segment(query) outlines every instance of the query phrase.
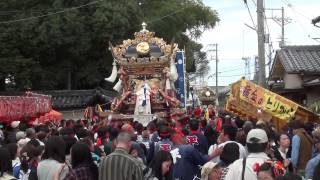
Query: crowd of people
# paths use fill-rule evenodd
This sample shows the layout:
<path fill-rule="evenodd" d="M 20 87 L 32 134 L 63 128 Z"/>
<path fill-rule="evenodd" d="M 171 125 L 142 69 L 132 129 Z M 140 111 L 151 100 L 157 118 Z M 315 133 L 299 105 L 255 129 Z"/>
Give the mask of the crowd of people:
<path fill-rule="evenodd" d="M 259 180 L 281 180 L 320 179 L 320 128 L 311 123 L 305 124 L 298 120 L 293 120 L 279 130 L 275 128 L 269 123 L 262 121 L 245 121 L 238 118 L 233 118 L 225 113 L 219 113 L 219 117 L 211 113 L 209 119 L 202 118 L 206 115 L 197 107 L 195 113 L 178 115 L 169 120 L 155 117 L 146 127 L 138 122 L 129 122 L 102 120 L 91 121 L 83 120 L 63 120 L 58 123 L 48 122 L 44 124 L 32 125 L 22 121 L 14 121 L 10 123 L 0 125 L 0 180 L 18 179 L 23 180 L 157 180 Z"/>

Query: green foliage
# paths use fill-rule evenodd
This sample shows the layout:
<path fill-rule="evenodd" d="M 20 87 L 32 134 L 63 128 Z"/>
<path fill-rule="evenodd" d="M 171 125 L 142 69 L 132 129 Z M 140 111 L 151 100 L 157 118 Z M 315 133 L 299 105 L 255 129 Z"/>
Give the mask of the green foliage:
<path fill-rule="evenodd" d="M 158 37 L 163 37 L 170 42 L 173 37 L 181 48 L 185 47 L 188 59 L 187 65 L 189 71 L 194 63 L 193 52 L 200 52 L 201 46 L 193 40 L 198 38 L 203 30 L 213 27 L 218 19 L 216 12 L 204 6 L 202 2 L 197 0 L 148 0 L 139 5 L 137 0 L 102 0 L 96 3 L 91 0 L 45 0 L 26 0 L 22 1 L 14 0 L 0 0 L 0 22 L 39 16 L 50 13 L 66 11 L 62 13 L 16 22 L 0 23 L 0 90 L 5 90 L 4 81 L 11 78 L 13 87 L 18 90 L 29 88 L 36 90 L 65 89 L 68 85 L 68 78 L 71 77 L 72 89 L 78 89 L 95 88 L 104 82 L 104 77 L 108 76 L 111 70 L 112 57 L 107 50 L 109 40 L 115 44 L 119 43 L 124 39 L 131 38 L 133 34 L 141 28 L 140 24 L 144 20 L 148 22 L 150 30 L 155 31 Z M 78 9 L 72 8 L 92 2 L 92 4 Z M 158 18 L 170 14 L 170 15 L 160 19 Z"/>
<path fill-rule="evenodd" d="M 185 48 L 187 57 L 187 72 L 195 71 L 194 62 L 195 64 L 194 53 L 201 54 L 200 49 L 201 51 L 202 46 L 195 41 L 195 40 L 201 36 L 202 32 L 215 26 L 217 21 L 219 21 L 218 17 L 217 12 L 204 5 L 201 0 L 145 0 L 145 3 L 142 4 L 142 8 L 145 12 L 146 20 L 149 25 L 149 29 L 156 32 L 157 35 L 165 39 L 170 42 L 174 37 L 181 49 Z M 158 17 L 163 17 L 169 14 L 171 15 L 162 19 Z"/>
<path fill-rule="evenodd" d="M 311 111 L 317 114 L 320 114 L 320 100 L 316 101 L 314 101 L 309 107 L 310 110 L 311 108 Z"/>

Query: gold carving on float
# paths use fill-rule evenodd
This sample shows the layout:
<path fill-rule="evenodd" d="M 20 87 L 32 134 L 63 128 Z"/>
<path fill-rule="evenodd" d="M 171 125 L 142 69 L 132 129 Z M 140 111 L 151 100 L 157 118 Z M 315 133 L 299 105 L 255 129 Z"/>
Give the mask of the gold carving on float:
<path fill-rule="evenodd" d="M 137 48 L 136 48 L 139 55 L 147 55 L 149 53 L 150 49 L 150 47 L 148 43 L 146 42 L 140 42 L 137 46 Z"/>
<path fill-rule="evenodd" d="M 175 55 L 178 50 L 178 44 L 175 43 L 169 44 L 166 43 L 163 38 L 155 37 L 155 33 L 153 32 L 149 32 L 146 28 L 146 24 L 143 24 L 143 30 L 134 34 L 135 38 L 133 39 L 128 39 L 123 41 L 123 43 L 114 47 L 112 46 L 110 47 L 114 57 L 120 65 L 126 65 L 145 64 L 146 62 L 151 63 L 155 63 L 155 64 L 159 63 L 161 64 L 170 62 L 170 59 L 175 59 Z M 161 57 L 153 57 L 151 54 L 147 62 L 145 59 L 134 57 L 125 57 L 125 55 L 127 51 L 130 47 L 136 48 L 137 52 L 138 55 L 143 56 L 147 56 L 150 51 L 150 47 L 151 45 L 156 46 L 160 49 L 161 53 Z"/>

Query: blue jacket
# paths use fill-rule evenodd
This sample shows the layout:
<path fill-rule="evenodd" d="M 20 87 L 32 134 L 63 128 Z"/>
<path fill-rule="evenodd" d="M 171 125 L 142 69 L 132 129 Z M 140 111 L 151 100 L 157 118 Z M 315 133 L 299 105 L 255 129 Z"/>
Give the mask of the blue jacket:
<path fill-rule="evenodd" d="M 309 160 L 306 166 L 305 171 L 305 176 L 307 179 L 311 179 L 313 177 L 314 171 L 317 165 L 320 161 L 320 154 L 317 155 L 317 156 Z"/>
<path fill-rule="evenodd" d="M 173 175 L 175 180 L 193 180 L 195 176 L 200 177 L 200 167 L 210 160 L 208 155 L 204 155 L 202 154 L 196 149 L 192 146 L 188 144 L 189 145 L 179 145 L 174 148 L 171 152 L 173 159 L 174 163 L 173 168 Z"/>
<path fill-rule="evenodd" d="M 149 164 L 157 152 L 160 152 L 158 151 L 162 150 L 170 152 L 173 148 L 173 143 L 169 140 L 171 139 L 163 139 L 161 140 L 156 142 L 152 142 L 148 145 L 150 145 L 149 150 L 147 157 L 147 161 Z"/>
<path fill-rule="evenodd" d="M 208 143 L 206 137 L 200 132 L 196 132 L 198 133 L 193 133 L 195 134 L 190 133 L 190 134 L 186 136 L 187 143 L 194 146 L 197 150 L 203 154 L 207 154 L 208 152 L 209 146 L 208 148 Z"/>

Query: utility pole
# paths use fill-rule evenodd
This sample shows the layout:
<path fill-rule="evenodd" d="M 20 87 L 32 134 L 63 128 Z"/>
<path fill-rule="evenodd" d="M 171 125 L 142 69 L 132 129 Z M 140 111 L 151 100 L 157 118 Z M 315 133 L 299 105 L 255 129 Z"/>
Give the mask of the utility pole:
<path fill-rule="evenodd" d="M 257 14 L 258 32 L 257 30 L 258 36 L 258 51 L 259 65 L 258 84 L 263 87 L 267 86 L 266 85 L 265 63 L 265 40 L 264 21 L 264 0 L 257 0 Z"/>
<path fill-rule="evenodd" d="M 255 59 L 254 64 L 254 79 L 253 80 L 256 84 L 258 82 L 258 78 L 259 74 L 258 76 L 259 70 L 258 56 L 255 56 L 254 59 Z"/>
<path fill-rule="evenodd" d="M 216 85 L 215 90 L 217 99 L 216 97 L 216 106 L 220 105 L 219 104 L 218 97 L 218 45 L 217 43 L 215 44 L 210 44 L 207 46 L 212 48 L 214 45 L 215 49 L 209 49 L 208 52 L 216 51 L 215 52 L 216 68 L 216 74 L 215 72 L 216 78 Z M 211 55 L 211 60 L 213 60 L 212 56 Z"/>
<path fill-rule="evenodd" d="M 215 46 L 216 44 L 216 107 L 220 106 L 219 105 L 218 96 L 219 98 L 218 89 L 218 45 L 216 42 Z"/>
<path fill-rule="evenodd" d="M 271 68 L 272 64 L 272 45 L 273 44 L 269 43 L 268 51 L 269 50 L 268 56 L 268 60 L 269 72 L 268 73 L 270 77 L 271 70 L 272 66 Z"/>
<path fill-rule="evenodd" d="M 282 13 L 281 24 L 282 30 L 281 43 L 280 47 L 284 46 L 285 45 L 285 41 L 284 34 L 285 36 L 284 31 L 284 24 L 285 26 L 284 21 L 284 7 L 281 8 Z"/>
<path fill-rule="evenodd" d="M 245 64 L 245 76 L 247 80 L 248 80 L 252 79 L 250 77 L 251 72 L 249 71 L 251 71 L 250 68 L 250 57 L 243 57 L 242 60 L 244 60 Z"/>
<path fill-rule="evenodd" d="M 272 12 L 272 16 L 266 19 L 271 19 L 275 21 L 281 28 L 281 39 L 279 45 L 281 47 L 285 46 L 286 42 L 285 44 L 285 25 L 289 24 L 290 22 L 291 24 L 291 20 L 290 18 L 286 18 L 285 16 L 284 7 L 280 8 L 268 8 L 265 10 L 270 10 Z M 274 16 L 273 10 L 274 11 L 281 11 L 281 17 Z"/>

